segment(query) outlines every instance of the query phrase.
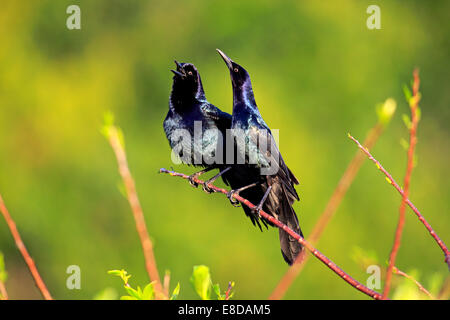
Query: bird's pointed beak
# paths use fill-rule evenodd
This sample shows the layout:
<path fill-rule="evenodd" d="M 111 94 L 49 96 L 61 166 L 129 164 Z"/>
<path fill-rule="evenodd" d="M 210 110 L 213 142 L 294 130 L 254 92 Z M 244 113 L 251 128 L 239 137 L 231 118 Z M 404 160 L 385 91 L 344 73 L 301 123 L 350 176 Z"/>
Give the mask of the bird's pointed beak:
<path fill-rule="evenodd" d="M 184 77 L 184 74 L 178 71 L 174 70 L 169 70 L 172 72 L 177 76 Z"/>
<path fill-rule="evenodd" d="M 223 59 L 227 65 L 230 70 L 233 68 L 232 63 L 233 61 L 223 52 L 219 49 L 216 49 L 217 51 Z"/>

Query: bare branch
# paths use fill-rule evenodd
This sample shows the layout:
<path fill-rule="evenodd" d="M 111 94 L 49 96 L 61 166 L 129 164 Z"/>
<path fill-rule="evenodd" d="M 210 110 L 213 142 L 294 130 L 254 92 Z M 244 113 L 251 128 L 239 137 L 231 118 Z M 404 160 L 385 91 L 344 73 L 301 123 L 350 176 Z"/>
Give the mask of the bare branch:
<path fill-rule="evenodd" d="M 279 228 L 286 232 L 295 239 L 313 254 L 318 259 L 345 281 L 358 290 L 375 299 L 381 299 L 382 297 L 380 293 L 370 289 L 357 281 L 350 276 L 308 242 L 302 237 L 275 218 L 262 210 L 258 213 L 264 218 Z M 257 207 L 246 199 L 235 193 L 233 197 L 242 204 L 252 209 Z M 180 173 L 161 168 L 159 172 L 186 179 L 190 176 Z M 228 191 L 222 188 L 209 184 L 208 187 L 215 192 L 218 192 L 226 195 Z M 194 178 L 195 183 L 205 185 L 204 181 Z"/>
<path fill-rule="evenodd" d="M 365 158 L 363 153 L 358 151 L 353 158 L 345 171 L 332 195 L 309 237 L 308 240 L 312 245 L 316 245 L 324 230 L 331 220 L 358 172 Z M 277 300 L 282 299 L 293 282 L 299 275 L 309 258 L 306 251 L 302 251 L 298 256 L 291 267 L 286 272 L 269 297 L 270 300 Z M 382 132 L 385 125 L 383 122 L 379 121 L 369 132 L 365 141 L 364 144 L 367 148 L 372 148 L 375 144 Z"/>
<path fill-rule="evenodd" d="M 119 170 L 119 172 L 125 185 L 127 197 L 132 210 L 136 225 L 136 228 L 139 235 L 144 255 L 146 267 L 150 280 L 155 282 L 155 291 L 164 296 L 159 274 L 157 269 L 155 256 L 153 250 L 153 245 L 150 239 L 145 222 L 143 211 L 138 198 L 134 180 L 129 170 L 125 151 L 117 129 L 113 124 L 106 127 L 107 132 L 105 134 L 116 156 Z"/>
<path fill-rule="evenodd" d="M 393 273 L 404 277 L 414 282 L 420 290 L 430 297 L 430 298 L 434 300 L 435 299 L 428 290 L 424 288 L 422 284 L 415 279 L 415 278 L 400 270 L 396 267 L 394 265 L 393 269 Z"/>
<path fill-rule="evenodd" d="M 385 285 L 383 293 L 383 298 L 386 299 L 389 293 L 392 277 L 393 269 L 395 266 L 396 257 L 400 247 L 402 234 L 404 229 L 405 217 L 406 201 L 408 198 L 410 179 L 414 163 L 414 152 L 417 141 L 416 134 L 419 118 L 417 113 L 419 97 L 419 84 L 420 82 L 417 68 L 414 73 L 413 96 L 411 100 L 410 105 L 412 120 L 410 131 L 410 141 L 408 151 L 407 167 L 404 182 L 404 189 L 402 197 L 402 200 L 399 211 L 399 217 L 398 224 L 396 229 L 394 243 L 390 255 L 388 269 L 387 269 Z"/>
<path fill-rule="evenodd" d="M 445 261 L 450 269 L 450 253 L 447 247 L 424 217 L 409 199 L 406 199 L 406 203 L 412 210 L 416 215 L 421 223 L 423 224 L 430 234 L 435 240 L 436 242 L 442 250 L 445 256 Z M 380 162 L 373 157 L 370 152 L 359 143 L 359 141 L 349 134 L 349 138 L 354 141 L 357 145 L 377 167 L 386 177 L 386 180 L 403 196 L 404 193 L 402 189 L 393 178 L 386 169 L 382 166 Z"/>
<path fill-rule="evenodd" d="M 48 290 L 39 273 L 33 260 L 29 254 L 25 246 L 17 229 L 16 225 L 9 212 L 0 194 L 0 209 L 15 241 L 16 245 L 18 249 L 21 253 L 31 273 L 38 288 L 43 296 L 47 300 L 53 300 Z"/>

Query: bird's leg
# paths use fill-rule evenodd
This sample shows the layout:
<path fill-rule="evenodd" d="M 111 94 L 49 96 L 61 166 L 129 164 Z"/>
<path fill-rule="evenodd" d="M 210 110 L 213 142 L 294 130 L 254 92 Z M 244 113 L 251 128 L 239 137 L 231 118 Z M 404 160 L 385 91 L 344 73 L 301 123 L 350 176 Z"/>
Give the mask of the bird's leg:
<path fill-rule="evenodd" d="M 236 195 L 239 195 L 240 192 L 255 186 L 260 185 L 260 182 L 256 182 L 249 185 L 236 189 L 231 190 L 227 193 L 227 197 L 232 205 L 236 207 L 238 207 L 240 203 L 240 202 L 234 199 L 235 194 Z"/>
<path fill-rule="evenodd" d="M 262 209 L 262 207 L 271 190 L 272 186 L 269 186 L 266 191 L 263 197 L 260 202 L 255 208 L 251 209 L 253 213 L 257 214 L 258 217 L 261 218 L 260 212 Z"/>
<path fill-rule="evenodd" d="M 203 186 L 203 190 L 207 193 L 211 193 L 215 191 L 208 186 L 211 184 L 218 178 L 226 172 L 230 170 L 231 168 L 232 167 L 228 167 L 226 168 L 210 179 L 204 182 Z"/>
<path fill-rule="evenodd" d="M 214 169 L 214 167 L 212 166 L 210 167 L 208 167 L 202 170 L 190 175 L 188 178 L 190 185 L 196 188 L 198 187 L 198 183 L 195 182 L 194 179 L 198 179 L 199 176 L 210 171 Z"/>

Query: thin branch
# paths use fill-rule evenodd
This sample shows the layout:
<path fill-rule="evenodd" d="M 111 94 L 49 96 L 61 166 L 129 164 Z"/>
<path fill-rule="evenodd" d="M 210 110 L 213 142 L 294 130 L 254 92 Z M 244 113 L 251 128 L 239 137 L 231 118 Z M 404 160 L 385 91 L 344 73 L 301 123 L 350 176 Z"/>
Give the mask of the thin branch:
<path fill-rule="evenodd" d="M 358 151 L 349 164 L 327 204 L 309 237 L 308 240 L 312 245 L 316 245 L 325 228 L 329 224 L 347 191 L 359 170 L 365 158 L 363 153 Z M 310 256 L 308 255 L 306 251 L 302 251 L 297 257 L 293 264 L 286 272 L 269 297 L 270 300 L 281 300 L 291 285 L 303 269 Z M 376 125 L 370 130 L 363 144 L 368 148 L 372 148 L 375 144 L 382 132 L 385 124 L 379 120 Z"/>
<path fill-rule="evenodd" d="M 427 295 L 432 299 L 434 300 L 435 299 L 428 290 L 424 288 L 422 284 L 415 279 L 415 278 L 400 270 L 396 267 L 394 265 L 393 272 L 394 273 L 404 277 L 412 281 L 416 284 L 420 291 L 424 292 Z"/>
<path fill-rule="evenodd" d="M 380 299 L 382 298 L 381 294 L 365 286 L 354 279 L 346 273 L 333 262 L 315 248 L 309 242 L 272 216 L 262 210 L 258 213 L 264 218 L 279 228 L 285 231 L 292 237 L 298 241 L 301 245 L 307 249 L 318 259 L 345 281 L 358 290 L 375 299 Z M 246 199 L 235 193 L 233 197 L 242 204 L 252 209 L 257 207 Z M 159 172 L 186 179 L 190 176 L 180 173 L 161 168 Z M 226 195 L 229 191 L 210 184 L 207 186 L 212 190 Z M 194 182 L 204 185 L 204 181 L 194 178 Z"/>
<path fill-rule="evenodd" d="M 145 222 L 143 211 L 138 198 L 134 180 L 130 172 L 127 161 L 126 154 L 117 129 L 114 125 L 109 125 L 107 128 L 107 133 L 106 135 L 117 159 L 119 171 L 125 186 L 128 200 L 132 210 L 136 225 L 136 228 L 139 235 L 144 255 L 146 268 L 151 281 L 155 281 L 155 291 L 162 294 L 164 292 L 162 287 L 161 282 L 157 268 L 156 261 L 153 250 L 153 245 L 150 239 Z"/>
<path fill-rule="evenodd" d="M 404 227 L 405 219 L 406 200 L 408 199 L 410 180 L 414 164 L 414 152 L 417 141 L 416 133 L 419 119 L 417 113 L 419 97 L 419 86 L 420 82 L 417 68 L 414 72 L 413 95 L 410 104 L 412 123 L 411 121 L 410 136 L 410 141 L 408 151 L 407 167 L 404 182 L 404 186 L 401 205 L 399 211 L 399 217 L 398 224 L 396 229 L 394 242 L 389 259 L 389 264 L 387 269 L 385 285 L 383 293 L 383 299 L 387 299 L 389 292 L 392 279 L 393 268 L 394 268 L 396 259 L 401 243 L 401 239 Z"/>
<path fill-rule="evenodd" d="M 17 229 L 16 225 L 9 212 L 0 194 L 0 209 L 15 241 L 16 245 L 18 249 L 21 253 L 31 273 L 38 288 L 43 296 L 45 300 L 53 300 L 46 286 L 39 273 L 33 260 L 29 254 L 25 246 Z"/>
<path fill-rule="evenodd" d="M 435 240 L 436 242 L 442 250 L 445 256 L 445 261 L 450 269 L 450 253 L 447 247 L 434 230 L 419 211 L 409 199 L 406 199 L 406 203 L 412 210 L 416 215 L 421 223 L 423 224 L 430 234 Z M 386 169 L 382 166 L 380 162 L 373 157 L 370 152 L 359 143 L 359 141 L 349 134 L 349 138 L 354 141 L 357 145 L 377 167 L 386 177 L 386 180 L 403 196 L 404 193 L 402 189 L 393 178 Z"/>
<path fill-rule="evenodd" d="M 163 287 L 164 291 L 163 291 L 166 297 L 170 296 L 169 295 L 170 285 L 170 281 L 171 275 L 169 270 L 166 270 L 163 282 Z"/>
<path fill-rule="evenodd" d="M 225 300 L 229 300 L 231 296 L 230 293 L 231 295 L 231 291 L 233 287 L 231 280 L 228 284 L 228 286 L 227 290 L 225 294 Z"/>

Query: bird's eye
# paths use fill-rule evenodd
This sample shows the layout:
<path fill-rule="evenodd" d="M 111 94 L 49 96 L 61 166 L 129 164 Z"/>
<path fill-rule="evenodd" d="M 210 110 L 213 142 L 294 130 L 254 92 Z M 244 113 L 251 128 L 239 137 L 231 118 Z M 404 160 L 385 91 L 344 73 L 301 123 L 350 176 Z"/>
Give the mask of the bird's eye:
<path fill-rule="evenodd" d="M 238 73 L 237 72 L 239 71 L 238 68 L 234 68 L 234 72 Z"/>
<path fill-rule="evenodd" d="M 190 72 L 189 70 L 188 75 L 192 76 L 193 74 L 191 70 Z"/>

